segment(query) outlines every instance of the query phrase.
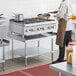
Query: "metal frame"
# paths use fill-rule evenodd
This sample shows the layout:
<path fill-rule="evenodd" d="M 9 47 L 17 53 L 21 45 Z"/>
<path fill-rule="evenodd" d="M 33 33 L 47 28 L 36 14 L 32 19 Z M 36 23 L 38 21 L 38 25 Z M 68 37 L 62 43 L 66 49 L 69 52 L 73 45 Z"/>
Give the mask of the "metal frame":
<path fill-rule="evenodd" d="M 38 56 L 39 54 L 39 53 L 40 41 L 38 39 Z"/>
<path fill-rule="evenodd" d="M 27 44 L 25 39 L 25 51 L 24 49 L 25 53 L 25 66 L 27 66 L 27 54 L 26 56 L 27 52 Z"/>
<path fill-rule="evenodd" d="M 3 51 L 2 49 L 3 53 L 3 58 L 1 60 L 3 61 L 1 61 L 3 69 L 4 72 L 5 70 L 5 46 L 8 46 L 9 43 L 2 41 L 1 40 L 0 47 L 2 47 Z"/>
<path fill-rule="evenodd" d="M 27 64 L 27 41 L 30 41 L 32 39 L 37 39 L 38 40 L 37 44 L 38 50 L 38 55 L 41 55 L 39 54 L 40 42 L 40 38 L 44 38 L 49 36 L 43 34 L 39 35 L 38 34 L 35 38 L 35 36 L 33 37 L 30 35 L 29 37 L 23 36 L 25 35 L 19 36 L 18 36 L 14 33 L 10 33 L 9 31 L 8 36 L 12 38 L 12 62 L 14 59 L 14 39 L 24 42 L 25 47 L 24 45 L 25 48 L 24 49 L 25 56 L 24 54 L 25 62 L 25 67 Z M 51 60 L 53 63 L 53 52 L 54 54 L 53 49 L 53 34 L 49 34 L 50 37 L 51 35 L 51 49 L 50 54 L 51 52 Z M 54 28 L 55 28 L 55 27 L 54 26 Z M 52 31 L 53 33 L 53 30 Z M 31 37 L 30 38 L 30 36 L 31 36 Z"/>
<path fill-rule="evenodd" d="M 25 58 L 25 66 L 27 66 L 27 41 L 25 37 L 24 47 L 26 47 L 24 48 L 24 53 L 25 53 L 24 59 Z M 51 38 L 51 59 L 53 61 L 53 37 Z M 14 61 L 14 39 L 12 38 L 12 61 Z M 38 42 L 37 42 L 37 47 L 38 47 L 38 55 L 39 55 L 40 39 L 38 40 Z M 53 35 L 52 35 L 53 36 Z"/>
<path fill-rule="evenodd" d="M 3 45 L 3 60 L 5 60 L 5 49 Z M 5 69 L 5 62 L 1 65 L 3 65 L 3 72 Z"/>
<path fill-rule="evenodd" d="M 34 35 L 37 35 L 38 36 L 38 34 L 42 34 L 43 35 L 44 33 L 47 33 L 47 32 L 53 32 L 53 29 L 56 27 L 56 21 L 52 21 L 50 22 L 50 21 L 45 22 L 45 25 L 43 21 L 42 23 L 34 23 L 34 24 L 23 24 L 23 23 L 22 24 L 14 22 L 12 19 L 10 20 L 11 24 L 10 24 L 10 30 L 8 36 L 12 38 L 12 60 L 14 60 L 14 42 L 13 39 L 15 39 L 21 41 L 25 43 L 24 53 L 25 53 L 24 59 L 25 58 L 25 65 L 27 65 L 27 43 L 26 43 L 27 40 L 31 40 L 31 39 L 37 39 L 37 37 L 33 37 L 30 39 L 30 37 L 27 38 L 27 37 L 26 38 L 24 37 L 25 34 L 26 36 L 32 36 L 33 35 L 34 36 Z M 33 28 L 34 25 L 38 25 L 38 26 L 36 26 L 36 28 L 39 27 L 41 28 L 41 27 L 47 27 L 50 26 L 51 29 L 45 30 L 39 32 L 37 31 L 37 32 L 33 32 L 33 33 L 28 32 L 28 33 L 25 31 L 26 29 Z M 38 39 L 38 45 L 37 45 L 37 48 L 38 48 L 38 55 L 40 55 L 39 52 L 40 49 L 39 48 L 40 48 L 40 42 L 39 39 Z M 53 38 L 51 39 L 51 51 L 53 51 Z M 49 52 L 52 53 L 51 55 L 52 59 L 51 59 L 53 61 L 53 52 Z M 38 38 L 43 38 L 44 36 L 40 36 Z M 16 35 L 19 35 L 19 36 L 22 35 L 22 37 L 18 37 Z M 44 25 L 44 26 L 41 26 Z M 46 25 L 48 25 L 46 26 Z M 28 28 L 28 27 L 30 27 Z M 15 35 L 15 34 L 17 34 Z M 29 26 L 30 25 L 30 26 Z M 27 26 L 28 26 L 28 27 Z M 16 28 L 15 27 L 16 27 Z M 35 27 L 34 27 L 35 28 Z M 15 29 L 14 28 L 15 28 Z"/>
<path fill-rule="evenodd" d="M 51 54 L 51 59 L 53 63 L 53 50 L 54 52 L 53 47 L 53 36 L 51 39 L 51 49 L 52 53 Z"/>
<path fill-rule="evenodd" d="M 57 71 L 58 72 L 57 76 L 61 76 L 61 73 L 66 74 L 68 76 L 76 76 L 76 67 L 73 66 L 69 64 L 66 63 L 68 62 L 63 62 L 59 63 L 50 65 L 50 69 L 53 69 Z"/>
<path fill-rule="evenodd" d="M 14 42 L 12 38 L 12 61 L 14 61 Z"/>

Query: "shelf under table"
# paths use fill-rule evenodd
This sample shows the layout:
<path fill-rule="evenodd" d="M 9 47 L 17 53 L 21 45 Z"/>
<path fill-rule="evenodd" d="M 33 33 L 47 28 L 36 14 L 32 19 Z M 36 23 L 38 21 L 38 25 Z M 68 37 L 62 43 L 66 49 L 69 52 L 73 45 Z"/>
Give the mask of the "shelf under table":
<path fill-rule="evenodd" d="M 56 34 L 54 35 L 50 33 L 39 34 L 35 35 L 25 36 L 27 35 L 23 36 L 15 33 L 10 33 L 9 31 L 8 35 L 11 39 L 12 37 L 12 60 L 13 60 L 15 56 L 20 56 L 25 58 L 25 65 L 27 65 L 27 58 L 30 57 L 37 56 L 43 54 L 49 53 L 52 54 L 51 57 L 52 55 L 52 61 L 53 59 L 53 53 L 54 52 L 50 51 L 53 50 L 52 48 L 54 47 L 51 47 L 51 49 L 51 50 L 50 49 L 46 49 L 45 47 L 41 47 L 39 41 L 40 40 L 44 38 L 51 37 L 51 46 L 54 44 L 53 43 L 53 36 L 57 35 Z M 25 43 L 25 45 L 24 43 L 25 47 L 20 49 L 21 48 L 17 49 L 14 49 L 14 39 Z M 27 42 L 25 41 L 30 41 L 31 40 L 38 40 L 38 46 L 34 47 L 27 47 L 26 44 Z"/>
<path fill-rule="evenodd" d="M 25 52 L 24 48 L 20 49 L 15 49 L 14 51 L 14 55 L 16 55 L 24 57 L 26 56 L 26 58 L 39 55 L 47 53 L 51 53 L 51 50 L 45 48 L 39 47 L 29 47 L 28 49 L 27 47 L 26 54 L 25 56 Z"/>

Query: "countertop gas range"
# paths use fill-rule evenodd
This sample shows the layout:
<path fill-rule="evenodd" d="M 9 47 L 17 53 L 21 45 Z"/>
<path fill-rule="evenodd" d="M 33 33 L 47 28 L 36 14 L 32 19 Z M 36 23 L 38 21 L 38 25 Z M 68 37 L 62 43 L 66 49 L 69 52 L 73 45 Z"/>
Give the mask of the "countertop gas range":
<path fill-rule="evenodd" d="M 35 17 L 37 18 L 31 18 L 25 19 L 22 21 L 15 21 L 14 19 L 10 19 L 10 32 L 16 34 L 29 36 L 30 35 L 35 35 L 44 33 L 48 32 L 52 32 L 54 29 L 56 25 L 56 21 L 53 19 L 43 19 L 39 18 Z"/>

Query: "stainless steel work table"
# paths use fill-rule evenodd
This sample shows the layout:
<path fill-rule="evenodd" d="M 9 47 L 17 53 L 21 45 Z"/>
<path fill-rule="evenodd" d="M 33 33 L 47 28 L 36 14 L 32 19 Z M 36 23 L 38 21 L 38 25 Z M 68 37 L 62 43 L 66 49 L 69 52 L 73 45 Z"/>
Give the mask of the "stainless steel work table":
<path fill-rule="evenodd" d="M 69 76 L 76 76 L 76 67 L 74 67 L 70 64 L 67 64 L 67 62 L 62 62 L 60 63 L 52 64 L 51 63 L 50 68 L 56 70 L 58 72 L 58 76 L 61 76 L 61 73 L 63 73 Z"/>
<path fill-rule="evenodd" d="M 4 72 L 5 68 L 5 46 L 8 46 L 9 45 L 9 41 L 8 41 L 4 39 L 3 39 L 2 43 L 0 40 L 0 47 L 4 48 L 3 49 L 2 53 L 3 51 L 3 58 L 0 58 L 0 63 L 2 63 L 3 69 Z"/>
<path fill-rule="evenodd" d="M 52 55 L 51 59 L 52 58 L 53 61 L 53 37 L 54 36 L 56 35 L 52 35 L 51 37 L 51 34 L 41 34 L 30 36 L 24 36 L 24 39 L 21 35 L 17 35 L 13 33 L 12 35 L 12 33 L 8 33 L 8 35 L 11 39 L 12 37 L 12 61 L 14 59 L 14 55 L 18 55 L 25 58 L 25 65 L 27 65 L 27 58 L 30 57 L 40 55 L 48 52 L 52 54 L 51 57 Z M 44 48 L 40 47 L 40 43 L 39 40 L 45 38 L 45 37 L 49 37 L 50 35 L 51 38 L 51 50 Z M 19 41 L 24 42 L 25 48 L 21 49 L 16 49 L 15 51 L 14 46 L 14 39 Z M 28 48 L 27 45 L 27 41 L 31 41 L 29 40 L 37 40 L 38 42 L 38 46 L 36 47 Z M 42 50 L 41 51 L 41 52 L 38 51 Z M 33 53 L 33 51 L 34 51 L 34 52 Z"/>

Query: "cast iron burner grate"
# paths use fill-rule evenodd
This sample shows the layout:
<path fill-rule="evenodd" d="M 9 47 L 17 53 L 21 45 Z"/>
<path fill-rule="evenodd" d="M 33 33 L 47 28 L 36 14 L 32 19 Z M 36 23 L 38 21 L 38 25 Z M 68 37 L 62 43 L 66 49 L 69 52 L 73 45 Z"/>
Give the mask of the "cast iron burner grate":
<path fill-rule="evenodd" d="M 53 19 L 47 19 L 35 18 L 31 18 L 27 19 L 24 19 L 24 23 L 27 24 L 40 22 L 51 21 L 56 21 Z"/>
<path fill-rule="evenodd" d="M 14 19 L 10 19 L 10 21 L 14 21 L 20 23 L 28 24 L 41 22 L 52 21 L 56 21 L 53 19 L 43 19 L 39 18 L 35 17 L 37 18 L 29 18 L 25 19 L 22 21 L 15 21 Z"/>

